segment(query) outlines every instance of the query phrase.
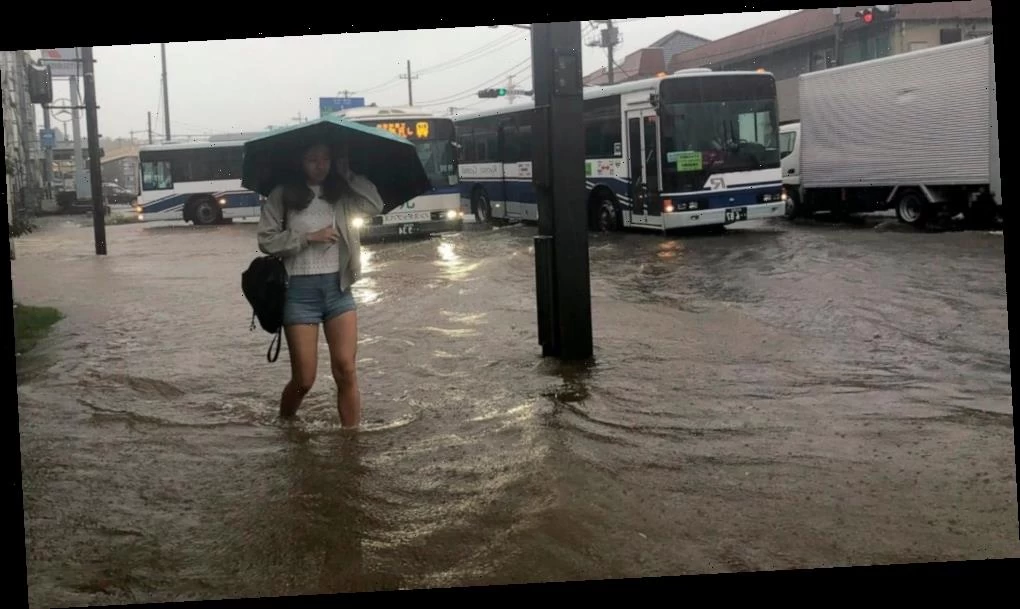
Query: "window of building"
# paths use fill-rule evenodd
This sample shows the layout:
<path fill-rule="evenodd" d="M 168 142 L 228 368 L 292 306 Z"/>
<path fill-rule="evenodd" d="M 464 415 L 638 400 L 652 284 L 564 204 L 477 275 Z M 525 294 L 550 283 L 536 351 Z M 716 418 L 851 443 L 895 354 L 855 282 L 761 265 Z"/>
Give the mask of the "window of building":
<path fill-rule="evenodd" d="M 950 44 L 962 41 L 962 30 L 959 28 L 945 28 L 940 30 L 940 44 Z"/>

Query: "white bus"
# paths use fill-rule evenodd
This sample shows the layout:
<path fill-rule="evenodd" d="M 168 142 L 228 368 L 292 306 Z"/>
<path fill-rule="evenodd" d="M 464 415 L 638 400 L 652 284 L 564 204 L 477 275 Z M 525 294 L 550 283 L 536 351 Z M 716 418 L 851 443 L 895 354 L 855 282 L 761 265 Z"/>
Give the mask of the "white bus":
<path fill-rule="evenodd" d="M 339 111 L 336 116 L 386 130 L 413 142 L 431 184 L 431 190 L 382 215 L 365 220 L 360 229 L 362 236 L 370 238 L 400 236 L 422 235 L 462 230 L 464 216 L 460 205 L 455 148 L 454 121 L 447 117 L 438 117 L 431 113 L 414 108 L 384 107 L 368 106 Z"/>
<path fill-rule="evenodd" d="M 717 72 L 696 68 L 645 80 L 584 89 L 584 133 L 576 135 L 584 140 L 590 229 L 606 231 L 632 226 L 662 231 L 678 228 L 727 225 L 740 221 L 784 216 L 785 202 L 781 180 L 776 85 L 772 74 L 761 72 Z M 483 222 L 538 221 L 538 209 L 532 179 L 532 131 L 534 104 L 530 102 L 456 117 L 456 131 L 461 150 L 459 169 L 463 210 Z"/>
<path fill-rule="evenodd" d="M 260 214 L 261 196 L 240 186 L 244 141 L 239 139 L 224 141 L 200 141 L 144 145 L 138 150 L 142 176 L 141 195 L 135 209 L 139 221 L 183 220 L 198 225 L 209 225 L 236 218 L 258 218 Z"/>

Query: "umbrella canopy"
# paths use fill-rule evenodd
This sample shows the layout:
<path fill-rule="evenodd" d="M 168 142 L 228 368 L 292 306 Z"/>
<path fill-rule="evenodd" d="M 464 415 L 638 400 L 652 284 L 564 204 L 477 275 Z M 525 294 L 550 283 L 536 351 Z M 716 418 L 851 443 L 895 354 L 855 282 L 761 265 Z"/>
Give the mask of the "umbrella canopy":
<path fill-rule="evenodd" d="M 351 170 L 366 177 L 375 184 L 383 200 L 385 213 L 426 192 L 432 187 L 413 143 L 387 131 L 334 116 L 327 116 L 306 123 L 277 129 L 245 142 L 241 186 L 266 196 L 280 183 L 301 178 L 297 173 L 299 155 L 310 145 L 321 144 L 346 149 Z"/>

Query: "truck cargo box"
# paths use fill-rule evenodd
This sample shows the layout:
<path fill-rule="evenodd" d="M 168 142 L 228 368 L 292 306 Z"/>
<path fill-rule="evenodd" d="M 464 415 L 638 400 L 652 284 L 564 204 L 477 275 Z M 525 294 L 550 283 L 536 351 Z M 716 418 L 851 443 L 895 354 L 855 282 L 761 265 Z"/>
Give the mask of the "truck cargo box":
<path fill-rule="evenodd" d="M 994 89 L 992 85 L 994 63 L 990 36 L 802 75 L 799 79 L 802 151 L 800 175 L 803 188 L 834 188 L 872 186 L 989 184 L 992 179 L 993 140 L 997 135 L 993 120 Z"/>

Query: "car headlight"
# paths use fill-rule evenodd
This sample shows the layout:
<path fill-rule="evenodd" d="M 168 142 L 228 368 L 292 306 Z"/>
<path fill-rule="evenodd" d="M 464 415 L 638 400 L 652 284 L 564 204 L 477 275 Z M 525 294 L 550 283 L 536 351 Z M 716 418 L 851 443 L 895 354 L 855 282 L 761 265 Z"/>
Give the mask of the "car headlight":
<path fill-rule="evenodd" d="M 353 218 L 351 223 L 354 228 L 359 229 L 365 226 L 365 220 L 362 216 Z"/>
<path fill-rule="evenodd" d="M 449 210 L 447 213 L 447 218 L 451 220 L 457 219 L 458 217 L 458 211 L 454 210 Z"/>

